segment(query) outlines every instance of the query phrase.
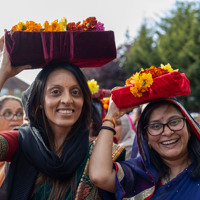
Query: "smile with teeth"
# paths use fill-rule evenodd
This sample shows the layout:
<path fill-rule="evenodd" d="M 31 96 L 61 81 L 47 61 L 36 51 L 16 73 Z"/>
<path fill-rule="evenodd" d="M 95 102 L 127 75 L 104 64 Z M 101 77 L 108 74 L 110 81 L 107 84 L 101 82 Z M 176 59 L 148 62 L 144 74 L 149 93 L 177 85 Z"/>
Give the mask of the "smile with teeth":
<path fill-rule="evenodd" d="M 70 114 L 74 111 L 72 110 L 58 110 L 59 113 L 66 114 Z"/>
<path fill-rule="evenodd" d="M 175 139 L 173 140 L 161 142 L 161 144 L 166 145 L 168 145 L 176 143 L 178 140 L 179 139 Z"/>

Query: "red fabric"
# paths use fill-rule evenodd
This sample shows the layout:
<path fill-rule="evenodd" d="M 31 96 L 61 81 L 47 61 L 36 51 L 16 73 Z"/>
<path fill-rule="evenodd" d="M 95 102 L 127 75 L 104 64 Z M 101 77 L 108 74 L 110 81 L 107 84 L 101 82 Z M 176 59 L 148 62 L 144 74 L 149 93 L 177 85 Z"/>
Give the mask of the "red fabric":
<path fill-rule="evenodd" d="M 130 87 L 132 86 L 127 86 L 113 90 L 111 93 L 112 93 L 112 98 L 115 103 L 119 108 L 137 106 L 141 104 L 147 103 L 153 100 L 164 98 L 169 98 L 184 95 L 188 95 L 190 92 L 190 88 L 189 81 L 186 77 L 185 74 L 177 72 L 174 71 L 156 78 L 155 78 L 153 83 L 148 92 L 144 93 L 142 97 L 135 97 L 130 91 Z"/>
<path fill-rule="evenodd" d="M 9 162 L 13 159 L 12 158 L 18 147 L 18 131 L 2 131 L 0 134 L 2 136 L 7 140 L 8 144 L 8 151 L 4 159 L 2 160 L 5 161 Z"/>
<path fill-rule="evenodd" d="M 80 67 L 100 67 L 113 60 L 116 56 L 116 49 L 114 35 L 114 31 L 101 31 L 97 32 L 89 31 L 76 31 L 54 32 L 31 32 L 15 31 L 14 33 L 6 32 L 5 39 L 6 37 L 6 48 L 12 64 L 14 66 L 29 64 L 33 66 L 33 68 L 40 68 L 44 67 L 47 63 L 52 62 L 56 63 L 61 62 L 70 62 Z"/>
<path fill-rule="evenodd" d="M 110 97 L 111 95 L 111 90 L 107 89 L 99 89 L 97 93 L 93 94 L 92 97 L 94 99 L 101 99 L 105 97 Z"/>

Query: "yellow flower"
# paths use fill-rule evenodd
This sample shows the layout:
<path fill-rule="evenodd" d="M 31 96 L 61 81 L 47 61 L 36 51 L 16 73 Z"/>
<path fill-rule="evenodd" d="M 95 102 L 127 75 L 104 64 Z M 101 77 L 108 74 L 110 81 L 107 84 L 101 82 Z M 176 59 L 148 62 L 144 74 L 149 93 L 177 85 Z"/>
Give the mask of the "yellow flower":
<path fill-rule="evenodd" d="M 17 25 L 17 29 L 18 31 L 23 30 L 23 29 L 25 25 L 23 22 L 19 22 Z"/>
<path fill-rule="evenodd" d="M 141 97 L 142 95 L 142 94 L 138 89 L 137 87 L 130 87 L 130 92 L 136 97 Z"/>
<path fill-rule="evenodd" d="M 64 16 L 59 22 L 60 26 L 60 31 L 66 31 L 67 27 L 67 20 Z"/>
<path fill-rule="evenodd" d="M 139 74 L 137 71 L 136 74 L 132 75 L 129 79 L 127 79 L 125 84 L 127 85 L 134 84 L 135 84 L 136 81 L 139 80 Z"/>
<path fill-rule="evenodd" d="M 161 68 L 167 70 L 169 71 L 167 72 L 178 71 L 178 69 L 174 70 L 173 69 L 169 63 L 166 65 L 161 64 Z"/>
<path fill-rule="evenodd" d="M 140 79 L 139 79 L 141 83 L 142 86 L 145 87 L 149 87 L 153 84 L 153 80 L 152 75 L 151 73 L 145 74 L 147 73 L 143 73 L 140 75 Z"/>
<path fill-rule="evenodd" d="M 92 95 L 93 94 L 94 94 L 98 92 L 99 86 L 97 83 L 98 82 L 93 79 L 87 81 L 89 89 L 90 89 Z"/>
<path fill-rule="evenodd" d="M 136 78 L 138 79 L 136 79 L 133 87 L 130 87 L 130 92 L 136 97 L 141 97 L 143 93 L 148 91 L 150 86 L 153 84 L 153 80 L 152 75 L 151 73 L 143 73 L 138 77 Z"/>
<path fill-rule="evenodd" d="M 161 67 L 157 68 L 154 66 L 149 67 L 151 68 L 144 69 L 142 68 L 139 73 L 137 73 L 133 74 L 130 78 L 126 79 L 125 85 L 132 85 L 134 86 L 130 87 L 130 92 L 136 97 L 142 97 L 143 93 L 147 92 L 153 83 L 153 79 L 173 71 L 178 71 L 178 69 L 174 70 L 173 69 L 169 63 L 166 65 L 161 64 Z"/>

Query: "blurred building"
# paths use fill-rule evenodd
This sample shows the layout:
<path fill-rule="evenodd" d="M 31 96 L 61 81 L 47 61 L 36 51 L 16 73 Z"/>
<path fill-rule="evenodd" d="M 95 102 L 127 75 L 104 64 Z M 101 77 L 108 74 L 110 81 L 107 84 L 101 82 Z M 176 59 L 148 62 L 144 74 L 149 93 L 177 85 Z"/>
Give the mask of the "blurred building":
<path fill-rule="evenodd" d="M 101 67 L 97 68 L 81 68 L 82 71 L 88 80 L 95 79 L 100 87 L 101 88 L 107 89 L 111 89 L 117 86 L 124 86 L 126 78 L 126 73 L 122 67 L 120 63 L 117 59 L 114 60 Z"/>
<path fill-rule="evenodd" d="M 25 91 L 29 86 L 30 85 L 26 83 L 20 79 L 16 77 L 11 77 L 13 78 L 9 78 L 5 83 L 1 91 L 0 96 L 7 95 L 13 95 L 21 98 L 22 96 L 23 91 Z"/>

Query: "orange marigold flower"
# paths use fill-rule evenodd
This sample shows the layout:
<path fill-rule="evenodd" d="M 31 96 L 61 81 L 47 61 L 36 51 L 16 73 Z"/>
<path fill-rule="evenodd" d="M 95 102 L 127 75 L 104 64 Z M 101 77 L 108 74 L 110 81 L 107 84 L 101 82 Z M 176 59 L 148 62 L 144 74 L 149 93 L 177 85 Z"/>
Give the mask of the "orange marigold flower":
<path fill-rule="evenodd" d="M 96 17 L 88 17 L 87 19 L 83 21 L 83 30 L 87 30 L 85 31 L 89 30 L 87 31 L 95 29 L 95 26 L 97 23 Z"/>
<path fill-rule="evenodd" d="M 102 103 L 105 110 L 107 111 L 109 106 L 110 97 L 105 97 L 99 101 L 103 102 Z"/>
<path fill-rule="evenodd" d="M 83 30 L 83 26 L 80 21 L 77 23 L 76 24 L 76 29 L 79 30 Z"/>
<path fill-rule="evenodd" d="M 64 16 L 60 21 L 56 20 L 54 20 L 50 25 L 48 21 L 44 21 L 43 28 L 40 23 L 36 23 L 33 21 L 27 21 L 25 25 L 23 25 L 23 22 L 21 22 L 14 26 L 12 28 L 13 31 L 18 31 L 20 30 L 28 32 L 35 31 L 68 31 L 66 30 L 73 31 L 80 30 L 89 31 L 93 30 L 100 31 L 104 30 L 104 26 L 102 29 L 102 23 L 99 22 L 97 23 L 96 17 L 89 17 L 85 20 L 84 20 L 82 24 L 81 23 L 80 21 L 76 23 L 74 22 L 68 23 L 67 25 L 67 20 Z M 99 23 L 99 26 L 96 25 Z"/>
<path fill-rule="evenodd" d="M 103 104 L 104 109 L 107 110 L 108 110 L 109 105 L 107 104 Z"/>
<path fill-rule="evenodd" d="M 60 23 L 59 25 L 58 20 L 55 20 L 51 23 L 52 31 L 60 31 Z"/>
<path fill-rule="evenodd" d="M 41 24 L 39 22 L 38 24 L 33 21 L 26 21 L 25 27 L 26 27 L 25 31 L 28 32 L 36 31 L 40 31 L 42 28 Z"/>
<path fill-rule="evenodd" d="M 17 25 L 16 25 L 12 27 L 11 30 L 13 31 L 17 31 Z"/>
<path fill-rule="evenodd" d="M 139 78 L 139 73 L 136 72 L 136 74 L 134 74 L 128 79 L 127 79 L 125 83 L 126 85 L 135 84 L 135 83 Z"/>
<path fill-rule="evenodd" d="M 48 21 L 45 21 L 43 25 L 44 27 L 44 31 L 51 31 L 51 27 Z"/>
<path fill-rule="evenodd" d="M 134 76 L 129 77 L 131 78 L 126 79 L 125 84 L 125 85 L 129 85 L 133 83 L 130 83 L 134 80 Z"/>
<path fill-rule="evenodd" d="M 156 66 L 151 66 L 151 67 L 146 69 L 142 69 L 139 73 L 134 74 L 129 78 L 125 81 L 126 85 L 128 85 L 132 84 L 133 86 L 134 87 L 130 87 L 130 92 L 136 97 L 141 97 L 143 93 L 149 91 L 149 89 L 153 83 L 153 79 L 157 77 L 161 76 L 175 70 L 172 69 L 170 64 L 169 64 L 165 66 L 160 65 L 162 66 L 158 68 L 154 67 Z M 177 71 L 176 69 L 175 71 Z"/>
<path fill-rule="evenodd" d="M 141 97 L 142 95 L 142 93 L 137 89 L 139 88 L 134 87 L 130 87 L 130 92 L 136 97 Z"/>
<path fill-rule="evenodd" d="M 76 30 L 76 23 L 74 22 L 69 23 L 67 25 L 67 29 L 68 31 L 72 31 Z"/>

